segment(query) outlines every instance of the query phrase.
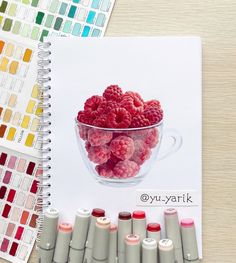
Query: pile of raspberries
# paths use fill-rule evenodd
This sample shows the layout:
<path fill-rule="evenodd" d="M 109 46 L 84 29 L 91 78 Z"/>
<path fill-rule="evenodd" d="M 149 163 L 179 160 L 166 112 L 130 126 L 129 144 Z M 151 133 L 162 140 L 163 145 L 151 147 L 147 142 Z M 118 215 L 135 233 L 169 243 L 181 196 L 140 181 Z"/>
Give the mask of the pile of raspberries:
<path fill-rule="evenodd" d="M 151 149 L 157 145 L 158 141 L 158 132 L 157 128 L 150 128 L 139 130 L 133 130 L 128 128 L 137 128 L 149 126 L 159 123 L 163 117 L 163 112 L 161 108 L 160 102 L 156 100 L 152 100 L 145 102 L 138 93 L 130 91 L 123 93 L 122 89 L 117 85 L 112 85 L 106 88 L 102 96 L 95 95 L 86 100 L 83 111 L 78 112 L 77 120 L 80 122 L 78 125 L 80 137 L 85 141 L 85 145 L 90 161 L 96 164 L 96 171 L 101 177 L 123 179 L 133 177 L 137 175 L 141 166 L 151 155 Z M 106 128 L 112 128 L 116 129 L 127 128 L 128 131 L 113 131 L 98 129 L 95 127 Z M 94 126 L 94 128 L 82 125 L 82 123 Z"/>

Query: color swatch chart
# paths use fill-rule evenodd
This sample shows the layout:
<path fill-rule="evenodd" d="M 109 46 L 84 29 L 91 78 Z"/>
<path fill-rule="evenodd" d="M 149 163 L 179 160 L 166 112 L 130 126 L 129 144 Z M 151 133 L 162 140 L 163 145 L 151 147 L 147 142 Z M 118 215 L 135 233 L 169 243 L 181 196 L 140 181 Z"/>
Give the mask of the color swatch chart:
<path fill-rule="evenodd" d="M 60 35 L 67 36 L 69 35 L 77 37 L 99 37 L 104 35 L 105 31 L 115 0 L 62 0 L 64 1 L 56 0 L 13 0 L 9 1 L 3 0 L 0 7 L 0 24 L 3 31 L 10 32 L 16 35 L 20 35 L 25 38 L 29 38 L 33 40 L 38 40 L 43 41 L 43 37 L 48 36 L 56 36 Z"/>
<path fill-rule="evenodd" d="M 8 260 L 19 263 L 27 261 L 29 257 L 37 234 L 36 221 L 38 215 L 36 211 L 37 195 L 36 196 L 38 179 L 42 174 L 42 170 L 40 169 L 39 164 L 34 158 L 30 158 L 25 155 L 17 154 L 17 156 L 8 151 L 7 149 L 1 148 L 0 155 L 0 257 L 3 257 Z"/>
<path fill-rule="evenodd" d="M 39 125 L 39 115 L 41 114 L 41 110 L 38 106 L 40 94 L 39 89 L 37 84 L 35 84 L 36 74 L 35 69 L 31 67 L 33 61 L 37 58 L 34 46 L 27 46 L 7 38 L 0 37 L 0 138 L 1 146 L 12 148 L 15 150 L 22 151 L 25 153 L 33 155 L 37 154 L 38 150 L 37 149 L 41 146 L 37 140 L 37 133 Z"/>

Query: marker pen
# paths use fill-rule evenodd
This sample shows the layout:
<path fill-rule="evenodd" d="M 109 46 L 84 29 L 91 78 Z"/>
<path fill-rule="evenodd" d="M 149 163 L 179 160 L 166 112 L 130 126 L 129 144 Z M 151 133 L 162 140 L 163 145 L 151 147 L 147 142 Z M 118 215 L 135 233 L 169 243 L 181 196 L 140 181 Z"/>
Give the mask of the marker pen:
<path fill-rule="evenodd" d="M 181 230 L 183 247 L 184 261 L 186 263 L 191 262 L 198 263 L 200 262 L 199 259 L 197 242 L 196 237 L 195 227 L 193 219 L 185 219 L 181 220 Z"/>
<path fill-rule="evenodd" d="M 140 241 L 141 243 L 143 239 L 146 238 L 146 216 L 144 211 L 134 211 L 132 216 L 133 220 L 133 234 L 138 235 L 139 235 L 140 239 Z"/>
<path fill-rule="evenodd" d="M 172 208 L 168 208 L 170 209 L 166 209 L 164 213 L 165 221 L 166 234 L 167 238 L 173 241 L 175 258 L 176 262 L 177 263 L 183 263 L 182 241 L 181 238 L 179 222 L 178 215 L 176 209 Z"/>
<path fill-rule="evenodd" d="M 175 263 L 175 259 L 174 252 L 173 242 L 169 239 L 163 239 L 159 241 L 159 262 L 162 263 Z"/>
<path fill-rule="evenodd" d="M 110 236 L 109 240 L 110 240 L 109 246 L 108 263 L 116 263 L 117 261 L 117 230 L 118 230 L 116 225 L 112 224 L 111 224 L 110 228 L 109 232 L 110 230 Z"/>
<path fill-rule="evenodd" d="M 109 218 L 103 217 L 97 218 L 97 219 L 95 227 L 93 244 L 92 253 L 92 263 L 107 263 L 108 261 L 109 247 L 110 229 L 110 225 L 111 223 Z"/>
<path fill-rule="evenodd" d="M 56 243 L 54 255 L 53 260 L 54 263 L 67 263 L 68 261 L 69 247 L 71 239 L 72 231 L 72 225 L 67 223 L 63 223 L 59 225 L 58 233 Z"/>
<path fill-rule="evenodd" d="M 140 261 L 141 254 L 140 256 L 140 238 L 138 235 L 130 234 L 131 235 L 127 235 L 125 239 L 125 263 L 140 263 L 141 259 Z"/>
<path fill-rule="evenodd" d="M 83 261 L 85 246 L 87 238 L 89 223 L 90 218 L 90 214 L 89 210 L 83 209 L 79 209 L 76 214 L 76 216 L 72 235 L 72 239 L 70 245 L 69 259 L 68 262 L 73 263 L 82 263 Z"/>
<path fill-rule="evenodd" d="M 92 254 L 93 242 L 95 226 L 97 218 L 106 216 L 105 215 L 105 211 L 104 210 L 99 208 L 96 208 L 92 210 L 90 222 L 89 229 L 86 244 L 86 246 L 84 256 L 83 263 L 91 263 L 92 258 Z"/>
<path fill-rule="evenodd" d="M 160 224 L 156 223 L 149 223 L 147 226 L 147 236 L 148 238 L 152 238 L 156 240 L 157 241 L 157 245 L 158 244 L 161 238 L 161 229 Z"/>
<path fill-rule="evenodd" d="M 118 218 L 118 255 L 119 263 L 125 263 L 125 237 L 130 234 L 132 233 L 132 222 L 131 213 L 127 212 L 120 212 Z"/>
<path fill-rule="evenodd" d="M 56 209 L 52 208 L 48 208 L 45 212 L 44 217 L 42 228 L 42 232 L 40 236 L 39 251 L 39 262 L 42 263 L 51 263 L 53 258 L 54 251 L 56 240 L 57 234 L 57 230 L 59 215 L 59 211 Z"/>
<path fill-rule="evenodd" d="M 144 238 L 142 244 L 142 263 L 157 263 L 157 241 L 155 239 L 151 238 Z"/>

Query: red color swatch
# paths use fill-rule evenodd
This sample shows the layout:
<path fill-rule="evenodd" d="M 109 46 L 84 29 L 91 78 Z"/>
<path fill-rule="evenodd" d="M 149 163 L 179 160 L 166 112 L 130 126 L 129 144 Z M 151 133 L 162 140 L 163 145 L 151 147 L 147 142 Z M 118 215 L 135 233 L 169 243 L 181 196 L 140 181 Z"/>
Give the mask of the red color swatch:
<path fill-rule="evenodd" d="M 30 162 L 27 168 L 26 173 L 30 175 L 32 175 L 35 167 L 35 163 L 34 162 Z"/>
<path fill-rule="evenodd" d="M 9 192 L 7 199 L 7 201 L 12 203 L 15 197 L 16 191 L 13 189 L 12 188 Z"/>
<path fill-rule="evenodd" d="M 0 199 L 2 199 L 6 196 L 5 195 L 7 188 L 4 186 L 3 185 L 0 189 Z"/>
<path fill-rule="evenodd" d="M 0 250 L 3 252 L 6 252 L 8 248 L 9 242 L 9 240 L 5 238 L 4 238 L 2 243 L 1 246 Z"/>
<path fill-rule="evenodd" d="M 22 236 L 24 229 L 23 227 L 19 226 L 15 235 L 15 239 L 20 240 Z"/>
<path fill-rule="evenodd" d="M 37 193 L 38 187 L 38 181 L 36 180 L 34 180 L 30 190 L 31 193 Z"/>
<path fill-rule="evenodd" d="M 9 213 L 11 209 L 11 206 L 7 204 L 5 204 L 5 206 L 3 210 L 2 215 L 3 217 L 8 218 Z"/>
<path fill-rule="evenodd" d="M 18 246 L 18 243 L 14 242 L 13 242 L 9 253 L 11 256 L 15 256 Z"/>
<path fill-rule="evenodd" d="M 5 165 L 6 160 L 7 158 L 7 154 L 6 153 L 2 153 L 0 157 L 0 165 Z"/>

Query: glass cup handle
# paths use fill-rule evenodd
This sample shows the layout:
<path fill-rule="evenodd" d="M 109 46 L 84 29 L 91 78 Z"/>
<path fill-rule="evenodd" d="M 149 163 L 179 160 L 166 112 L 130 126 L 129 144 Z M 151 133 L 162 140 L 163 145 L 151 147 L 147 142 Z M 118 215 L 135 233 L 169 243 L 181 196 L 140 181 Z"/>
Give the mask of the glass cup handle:
<path fill-rule="evenodd" d="M 166 129 L 163 131 L 162 140 L 166 137 L 167 137 L 171 138 L 173 142 L 169 148 L 163 152 L 159 152 L 158 158 L 156 159 L 160 160 L 165 159 L 165 158 L 179 150 L 182 145 L 183 139 L 182 141 L 182 137 L 179 133 L 179 132 L 173 129 Z"/>

